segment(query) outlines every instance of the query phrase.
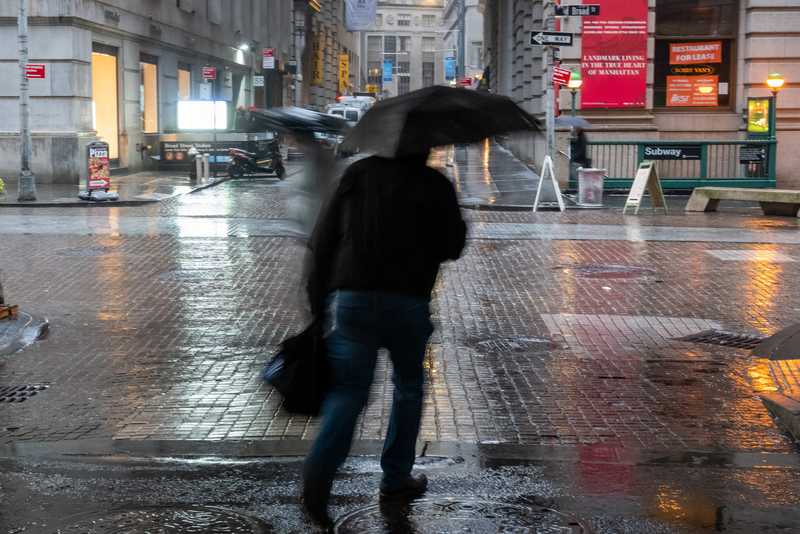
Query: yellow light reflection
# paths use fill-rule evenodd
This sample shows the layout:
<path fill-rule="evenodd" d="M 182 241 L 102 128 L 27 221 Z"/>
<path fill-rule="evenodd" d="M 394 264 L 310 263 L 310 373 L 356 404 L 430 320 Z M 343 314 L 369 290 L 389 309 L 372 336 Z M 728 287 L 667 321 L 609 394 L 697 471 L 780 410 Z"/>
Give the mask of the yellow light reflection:
<path fill-rule="evenodd" d="M 757 363 L 750 366 L 747 370 L 747 375 L 750 379 L 750 383 L 759 393 L 764 392 L 773 392 L 778 390 L 775 380 L 768 363 Z"/>
<path fill-rule="evenodd" d="M 792 280 L 784 279 L 782 263 L 778 261 L 773 261 L 776 251 L 765 247 L 761 249 L 747 251 L 757 253 L 755 259 L 743 262 L 742 277 L 742 288 L 744 300 L 741 308 L 749 310 L 758 310 L 759 313 L 753 315 L 754 327 L 758 329 L 761 334 L 767 336 L 772 334 L 775 327 L 768 322 L 768 318 L 772 316 L 776 304 L 775 299 L 780 288 L 792 283 Z"/>
<path fill-rule="evenodd" d="M 687 485 L 682 487 L 671 484 L 661 484 L 654 488 L 655 492 L 646 496 L 645 508 L 648 516 L 659 521 L 665 521 L 701 527 L 712 527 L 716 525 L 717 519 L 717 508 L 714 502 L 698 488 L 691 487 L 687 480 Z"/>

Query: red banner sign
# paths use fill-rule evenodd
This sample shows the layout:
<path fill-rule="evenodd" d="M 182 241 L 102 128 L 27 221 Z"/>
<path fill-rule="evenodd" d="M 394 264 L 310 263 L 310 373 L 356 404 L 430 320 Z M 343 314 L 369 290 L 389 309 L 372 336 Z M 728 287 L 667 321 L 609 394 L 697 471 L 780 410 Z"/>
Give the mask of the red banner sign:
<path fill-rule="evenodd" d="M 554 67 L 553 78 L 553 82 L 565 85 L 569 83 L 571 72 L 567 70 L 558 67 Z"/>
<path fill-rule="evenodd" d="M 583 19 L 581 74 L 583 82 L 581 86 L 581 108 L 632 107 L 644 107 L 646 103 L 647 32 L 648 0 L 629 0 L 622 2 L 615 0 L 600 0 L 600 16 Z M 595 4 L 598 0 L 583 0 Z"/>
<path fill-rule="evenodd" d="M 274 49 L 270 48 L 264 48 L 263 51 L 262 69 L 275 69 L 275 56 Z"/>
<path fill-rule="evenodd" d="M 25 77 L 29 79 L 45 79 L 45 65 L 41 64 L 25 64 Z"/>
<path fill-rule="evenodd" d="M 459 81 L 459 86 L 462 87 L 471 87 L 472 83 L 472 78 L 470 77 L 461 77 Z"/>
<path fill-rule="evenodd" d="M 718 106 L 718 76 L 693 76 L 689 77 L 677 76 L 667 76 L 667 106 Z"/>
<path fill-rule="evenodd" d="M 674 44 L 670 44 L 670 64 L 720 63 L 722 61 L 721 56 L 721 41 L 713 42 L 687 43 Z"/>
<path fill-rule="evenodd" d="M 204 81 L 205 80 L 211 80 L 216 79 L 216 68 L 212 67 L 203 67 L 203 71 L 202 72 Z"/>

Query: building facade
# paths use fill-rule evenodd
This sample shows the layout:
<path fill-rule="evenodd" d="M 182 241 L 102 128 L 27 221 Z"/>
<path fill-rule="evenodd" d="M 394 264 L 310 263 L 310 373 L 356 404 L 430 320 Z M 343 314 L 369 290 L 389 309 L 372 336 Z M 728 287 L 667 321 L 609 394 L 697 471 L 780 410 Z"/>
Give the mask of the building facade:
<path fill-rule="evenodd" d="M 154 169 L 157 163 L 148 156 L 157 154 L 160 141 L 174 138 L 167 132 L 176 127 L 176 100 L 225 99 L 233 107 L 242 106 L 266 107 L 291 103 L 291 80 L 286 69 L 294 53 L 292 36 L 293 0 L 152 0 L 135 2 L 120 0 L 66 2 L 59 0 L 29 1 L 29 63 L 45 65 L 46 78 L 30 80 L 30 127 L 32 135 L 32 167 L 37 183 L 79 184 L 84 170 L 84 145 L 98 138 L 110 144 L 112 174 Z M 19 173 L 19 79 L 17 36 L 18 0 L 1 0 L 0 11 L 0 74 L 0 112 L 6 118 L 0 126 L 0 179 L 15 181 Z M 262 67 L 263 48 L 273 48 L 277 68 L 265 71 Z M 264 76 L 263 84 L 254 85 L 254 75 Z M 210 68 L 215 68 L 213 79 L 203 79 L 210 76 Z"/>
<path fill-rule="evenodd" d="M 477 0 L 447 0 L 443 18 L 446 31 L 444 35 L 444 49 L 452 52 L 456 59 L 457 64 L 457 75 L 461 77 L 470 77 L 474 80 L 482 77 L 484 69 L 483 22 L 482 12 L 485 6 Z M 458 66 L 460 59 L 460 21 L 462 5 L 464 9 L 464 69 Z"/>
<path fill-rule="evenodd" d="M 342 72 L 340 66 L 341 56 L 347 56 L 348 63 L 345 86 L 351 91 L 356 90 L 358 72 L 360 63 L 358 33 L 347 31 L 345 23 L 345 0 L 304 0 L 294 2 L 295 13 L 293 22 L 295 54 L 298 61 L 298 69 L 292 85 L 294 93 L 293 104 L 300 107 L 315 106 L 322 111 L 327 104 L 337 100 Z"/>
<path fill-rule="evenodd" d="M 779 72 L 786 81 L 777 97 L 777 188 L 800 188 L 800 175 L 795 170 L 800 164 L 800 154 L 795 148 L 800 140 L 800 3 L 775 0 L 634 0 L 623 3 L 629 14 L 640 2 L 642 13 L 628 29 L 616 28 L 621 33 L 631 34 L 629 48 L 641 45 L 641 56 L 620 57 L 621 64 L 602 63 L 614 53 L 587 53 L 587 49 L 597 50 L 597 24 L 589 17 L 568 17 L 557 19 L 555 29 L 575 34 L 573 47 L 561 47 L 562 67 L 581 74 L 585 81 L 576 98 L 576 110 L 593 124 L 589 139 L 614 141 L 743 140 L 748 136 L 748 99 L 773 96 L 766 82 L 771 72 Z M 485 5 L 484 32 L 491 91 L 510 96 L 526 110 L 544 119 L 546 91 L 553 87 L 546 79 L 547 63 L 546 48 L 530 45 L 530 31 L 547 29 L 545 17 L 551 2 L 544 0 L 479 0 Z M 523 158 L 538 165 L 544 156 L 544 138 L 538 137 L 532 142 L 528 138 L 510 139 L 510 147 Z M 588 95 L 587 80 L 603 81 L 611 83 L 605 97 L 599 98 L 597 90 Z M 563 85 L 557 98 L 561 111 L 570 114 L 571 92 Z M 633 87 L 641 87 L 625 101 L 610 103 L 614 86 L 627 93 Z M 559 131 L 556 142 L 556 152 L 566 152 L 568 132 Z M 599 1 L 601 11 L 613 9 L 615 2 Z M 699 83 L 705 87 L 694 88 L 711 93 L 703 97 L 691 88 Z M 564 169 L 564 158 L 556 156 L 556 167 Z"/>
<path fill-rule="evenodd" d="M 444 0 L 391 0 L 378 2 L 376 25 L 374 31 L 363 31 L 361 45 L 362 67 L 360 73 L 360 91 L 372 86 L 382 98 L 388 98 L 426 87 L 445 83 L 445 58 L 453 52 L 444 50 L 443 37 L 445 30 L 443 16 Z"/>

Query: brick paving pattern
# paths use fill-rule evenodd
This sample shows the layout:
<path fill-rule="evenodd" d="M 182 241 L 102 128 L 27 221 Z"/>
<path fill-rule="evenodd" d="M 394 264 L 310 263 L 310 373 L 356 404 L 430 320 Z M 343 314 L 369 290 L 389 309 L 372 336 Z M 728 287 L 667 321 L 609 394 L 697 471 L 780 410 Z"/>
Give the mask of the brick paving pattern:
<path fill-rule="evenodd" d="M 795 289 L 800 251 L 796 220 L 746 217 L 740 213 L 691 216 L 621 216 L 613 211 L 549 213 L 467 211 L 474 230 L 463 259 L 443 267 L 432 304 L 436 326 L 426 363 L 429 374 L 421 440 L 546 444 L 603 443 L 652 448 L 680 447 L 783 451 L 787 438 L 779 432 L 757 397 L 759 392 L 796 387 L 794 362 L 774 366 L 750 357 L 748 351 L 675 341 L 677 337 L 711 328 L 764 336 L 800 320 L 800 296 Z M 0 385 L 46 384 L 51 387 L 30 400 L 0 408 L 0 443 L 37 442 L 98 438 L 188 440 L 294 440 L 314 437 L 316 420 L 285 413 L 272 389 L 259 385 L 260 369 L 281 340 L 299 330 L 306 319 L 299 292 L 303 249 L 291 235 L 286 204 L 292 185 L 288 182 L 227 183 L 201 193 L 140 208 L 66 209 L 24 209 L 29 226 L 2 233 L 0 245 L 6 299 L 52 319 L 50 337 L 7 359 L 0 369 Z M 391 396 L 386 355 L 380 357 L 372 400 L 358 427 L 356 439 L 378 439 L 385 430 Z M 3 211 L 4 221 L 21 224 L 22 209 Z M 705 227 L 730 241 L 700 242 Z M 63 234 L 34 231 L 61 225 Z"/>

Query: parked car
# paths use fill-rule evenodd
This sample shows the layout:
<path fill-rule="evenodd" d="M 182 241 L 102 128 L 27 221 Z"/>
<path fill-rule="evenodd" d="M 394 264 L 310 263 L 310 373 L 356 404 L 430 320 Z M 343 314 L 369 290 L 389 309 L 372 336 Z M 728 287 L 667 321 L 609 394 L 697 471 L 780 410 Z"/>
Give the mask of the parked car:
<path fill-rule="evenodd" d="M 332 134 L 315 132 L 314 135 L 316 141 L 321 145 L 323 149 L 330 150 L 335 154 L 337 150 L 339 142 L 339 136 L 336 134 Z"/>

